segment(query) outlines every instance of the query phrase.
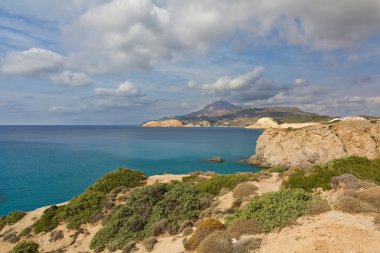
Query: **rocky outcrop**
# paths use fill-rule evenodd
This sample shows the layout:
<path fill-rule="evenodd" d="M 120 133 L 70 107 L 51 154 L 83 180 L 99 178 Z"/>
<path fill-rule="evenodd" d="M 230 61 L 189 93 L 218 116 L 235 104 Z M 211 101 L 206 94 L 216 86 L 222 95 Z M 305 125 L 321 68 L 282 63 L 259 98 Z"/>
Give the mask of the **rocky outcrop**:
<path fill-rule="evenodd" d="M 212 162 L 221 163 L 225 160 L 221 157 L 211 157 L 213 158 L 209 158 L 208 161 Z"/>
<path fill-rule="evenodd" d="M 142 125 L 144 127 L 183 127 L 183 125 L 180 121 L 172 119 L 167 119 L 169 120 L 163 120 L 151 121 L 147 122 Z"/>
<path fill-rule="evenodd" d="M 316 125 L 321 124 L 319 123 L 314 122 L 296 123 L 287 123 L 279 124 L 276 122 L 275 122 L 273 118 L 265 117 L 257 120 L 257 122 L 251 125 L 245 127 L 245 128 L 254 129 L 259 129 L 278 128 L 301 128 Z"/>
<path fill-rule="evenodd" d="M 249 163 L 264 166 L 275 166 L 298 167 L 304 168 L 316 163 L 325 162 L 342 157 L 355 155 L 360 156 L 364 156 L 372 159 L 380 157 L 380 121 L 361 121 L 353 121 L 341 122 L 311 126 L 300 129 L 268 129 L 258 138 L 256 148 L 256 154 L 249 159 Z"/>

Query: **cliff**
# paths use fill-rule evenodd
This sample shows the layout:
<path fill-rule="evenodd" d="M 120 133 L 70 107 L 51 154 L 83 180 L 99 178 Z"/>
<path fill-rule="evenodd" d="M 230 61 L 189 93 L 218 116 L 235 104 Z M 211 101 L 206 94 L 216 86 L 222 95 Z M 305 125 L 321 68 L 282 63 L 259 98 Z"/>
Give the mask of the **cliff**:
<path fill-rule="evenodd" d="M 355 155 L 367 157 L 371 159 L 380 157 L 380 121 L 373 121 L 362 120 L 358 121 L 353 121 L 341 122 L 311 126 L 299 129 L 275 129 L 271 128 L 266 130 L 257 141 L 256 150 L 256 154 L 249 159 L 249 163 L 264 166 L 307 167 L 314 164 L 328 161 L 342 157 Z"/>

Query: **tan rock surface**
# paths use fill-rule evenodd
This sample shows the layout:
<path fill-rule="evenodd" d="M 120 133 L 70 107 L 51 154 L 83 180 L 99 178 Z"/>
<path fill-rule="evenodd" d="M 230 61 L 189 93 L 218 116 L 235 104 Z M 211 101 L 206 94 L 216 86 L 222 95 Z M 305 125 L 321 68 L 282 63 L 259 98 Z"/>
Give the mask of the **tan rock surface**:
<path fill-rule="evenodd" d="M 150 121 L 143 124 L 143 127 L 183 127 L 183 125 L 180 121 L 173 119 L 167 119 L 169 120 L 164 120 Z"/>
<path fill-rule="evenodd" d="M 342 122 L 312 126 L 300 129 L 268 129 L 257 139 L 256 154 L 249 159 L 249 163 L 265 166 L 307 167 L 316 163 L 325 162 L 342 157 L 355 155 L 360 156 L 364 156 L 372 159 L 380 157 L 380 122 L 360 121 L 351 121 L 347 122 Z"/>

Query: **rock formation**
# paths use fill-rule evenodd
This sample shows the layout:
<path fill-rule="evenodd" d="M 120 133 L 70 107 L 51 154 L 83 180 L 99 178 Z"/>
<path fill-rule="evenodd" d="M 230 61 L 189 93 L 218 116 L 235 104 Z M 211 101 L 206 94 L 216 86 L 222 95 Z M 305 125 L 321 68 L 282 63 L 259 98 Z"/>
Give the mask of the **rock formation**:
<path fill-rule="evenodd" d="M 290 128 L 286 129 L 268 129 L 258 138 L 256 148 L 256 154 L 249 159 L 249 163 L 264 166 L 308 167 L 313 164 L 328 161 L 342 157 L 355 155 L 367 157 L 371 159 L 380 157 L 380 121 L 361 121 L 353 121 L 341 122 L 311 126 L 299 129 L 294 129 Z"/>
<path fill-rule="evenodd" d="M 173 119 L 167 119 L 169 120 L 164 120 L 150 121 L 143 124 L 143 127 L 183 127 L 183 125 L 180 121 Z"/>

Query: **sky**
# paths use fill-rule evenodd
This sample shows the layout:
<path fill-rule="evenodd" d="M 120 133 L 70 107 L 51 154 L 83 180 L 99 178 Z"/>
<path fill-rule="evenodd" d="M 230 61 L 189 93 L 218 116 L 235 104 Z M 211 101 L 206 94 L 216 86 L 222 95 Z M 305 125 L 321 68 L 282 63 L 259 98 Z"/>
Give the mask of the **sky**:
<path fill-rule="evenodd" d="M 0 5 L 0 124 L 138 124 L 146 120 L 185 114 L 197 110 L 214 101 L 226 100 L 237 105 L 251 107 L 282 106 L 296 106 L 306 111 L 332 116 L 361 115 L 380 116 L 380 0 L 249 0 L 71 0 L 1 0 Z"/>

